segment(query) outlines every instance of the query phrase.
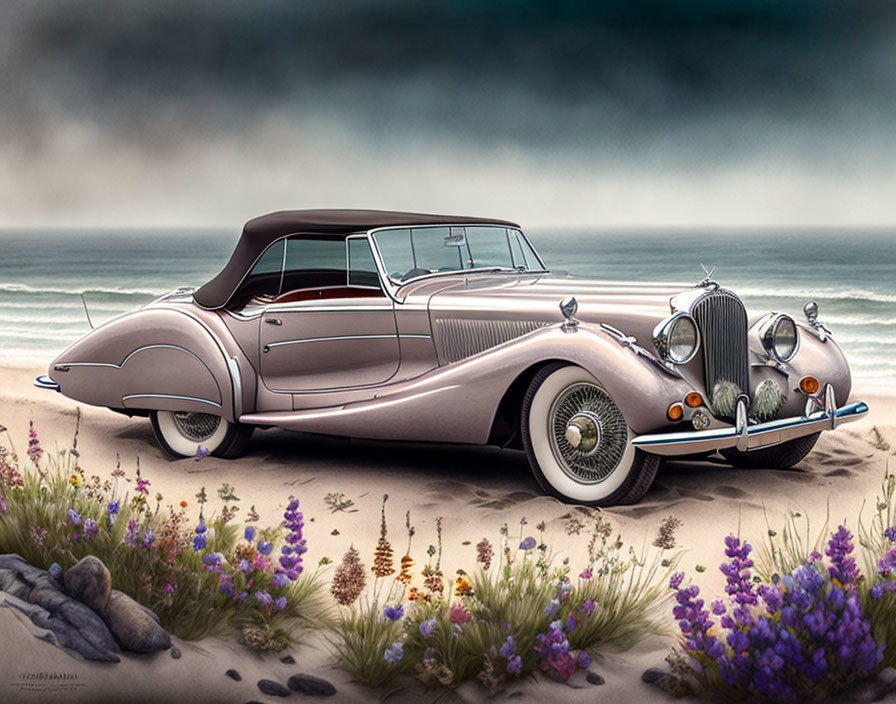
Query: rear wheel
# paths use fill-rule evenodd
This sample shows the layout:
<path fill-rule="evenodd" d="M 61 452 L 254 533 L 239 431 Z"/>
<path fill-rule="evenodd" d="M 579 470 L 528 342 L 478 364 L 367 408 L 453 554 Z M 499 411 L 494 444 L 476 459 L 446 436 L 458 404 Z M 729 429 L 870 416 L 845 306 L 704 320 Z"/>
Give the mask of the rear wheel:
<path fill-rule="evenodd" d="M 176 458 L 195 457 L 199 452 L 199 448 L 203 447 L 209 454 L 225 458 L 233 458 L 242 453 L 246 446 L 254 428 L 250 426 L 232 423 L 221 417 L 210 414 L 189 412 L 153 411 L 150 415 L 154 434 L 159 444 L 166 453 Z"/>
<path fill-rule="evenodd" d="M 747 468 L 788 469 L 797 464 L 811 452 L 821 433 L 816 433 L 808 436 L 801 437 L 773 446 L 749 452 L 742 452 L 735 450 L 723 450 L 722 454 L 733 466 Z"/>
<path fill-rule="evenodd" d="M 546 366 L 536 374 L 524 398 L 521 423 L 523 444 L 536 479 L 545 492 L 565 501 L 602 506 L 636 503 L 646 492 L 653 480 L 660 463 L 660 457 L 639 451 L 632 444 L 633 435 L 616 403 L 586 370 L 574 365 L 555 363 Z"/>

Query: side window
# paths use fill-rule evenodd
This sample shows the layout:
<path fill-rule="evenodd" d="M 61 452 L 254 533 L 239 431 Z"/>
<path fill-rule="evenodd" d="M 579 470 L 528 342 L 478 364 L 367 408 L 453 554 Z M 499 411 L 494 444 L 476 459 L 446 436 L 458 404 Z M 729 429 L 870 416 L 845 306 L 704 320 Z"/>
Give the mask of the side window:
<path fill-rule="evenodd" d="M 400 278 L 406 272 L 415 267 L 415 259 L 411 242 L 411 229 L 394 229 L 382 231 L 376 235 L 376 240 L 384 265 L 387 269 L 386 274 L 396 279 Z"/>
<path fill-rule="evenodd" d="M 269 302 L 278 295 L 280 290 L 285 240 L 281 240 L 271 245 L 259 258 L 231 300 L 229 307 L 234 308 L 242 308 L 253 303 L 262 304 Z"/>
<path fill-rule="evenodd" d="M 536 266 L 534 262 L 530 264 L 526 255 L 526 252 L 518 231 L 507 229 L 513 267 L 518 267 L 522 266 L 527 268 Z"/>
<path fill-rule="evenodd" d="M 346 279 L 346 256 L 345 241 L 341 239 L 301 237 L 293 237 L 286 240 L 286 262 L 280 294 L 299 289 L 345 285 Z"/>
<path fill-rule="evenodd" d="M 347 239 L 348 267 L 348 277 L 347 282 L 349 286 L 362 286 L 379 287 L 379 279 L 370 245 L 366 238 Z"/>

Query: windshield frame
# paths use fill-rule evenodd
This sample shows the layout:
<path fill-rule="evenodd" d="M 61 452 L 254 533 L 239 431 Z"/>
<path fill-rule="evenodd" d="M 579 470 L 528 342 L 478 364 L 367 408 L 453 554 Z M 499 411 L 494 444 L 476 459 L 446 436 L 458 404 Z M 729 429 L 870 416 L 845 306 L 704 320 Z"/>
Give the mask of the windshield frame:
<path fill-rule="evenodd" d="M 436 224 L 391 226 L 371 229 L 367 231 L 381 279 L 385 287 L 391 291 L 396 291 L 405 285 L 429 278 L 487 273 L 546 274 L 550 273 L 540 255 L 521 228 L 485 222 L 483 223 L 466 223 L 462 225 L 452 224 Z M 526 269 L 491 266 L 485 266 L 422 274 L 403 281 L 396 281 L 389 276 L 376 237 L 378 233 L 386 231 L 417 229 L 460 228 L 458 227 L 486 227 L 503 230 L 515 230 L 526 244 L 535 257 L 540 268 L 530 268 Z"/>

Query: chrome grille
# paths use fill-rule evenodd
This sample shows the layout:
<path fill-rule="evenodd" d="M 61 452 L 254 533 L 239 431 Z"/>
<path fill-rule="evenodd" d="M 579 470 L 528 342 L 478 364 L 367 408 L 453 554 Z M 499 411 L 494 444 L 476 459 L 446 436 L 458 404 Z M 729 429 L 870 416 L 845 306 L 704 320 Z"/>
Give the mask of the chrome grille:
<path fill-rule="evenodd" d="M 444 318 L 435 320 L 437 352 L 442 363 L 449 363 L 458 361 L 526 334 L 550 324 L 542 321 L 520 320 L 512 321 Z"/>
<path fill-rule="evenodd" d="M 748 325 L 746 311 L 740 299 L 730 291 L 719 289 L 708 293 L 693 306 L 692 314 L 697 323 L 701 335 L 704 364 L 705 387 L 715 412 L 723 417 L 733 417 L 736 399 L 740 393 L 749 393 L 749 368 L 747 335 Z"/>

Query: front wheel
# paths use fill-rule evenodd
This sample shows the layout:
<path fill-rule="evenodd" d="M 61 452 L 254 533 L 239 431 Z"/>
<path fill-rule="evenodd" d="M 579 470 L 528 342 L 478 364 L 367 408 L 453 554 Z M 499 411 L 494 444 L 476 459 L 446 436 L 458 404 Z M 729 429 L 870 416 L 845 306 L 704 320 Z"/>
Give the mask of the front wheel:
<path fill-rule="evenodd" d="M 546 366 L 536 374 L 524 398 L 521 422 L 523 445 L 536 479 L 545 492 L 565 501 L 600 506 L 637 503 L 650 487 L 660 463 L 660 457 L 642 452 L 631 445 L 633 436 L 621 411 L 611 397 L 585 369 L 574 365 L 555 363 Z"/>
<path fill-rule="evenodd" d="M 224 458 L 234 458 L 243 452 L 254 429 L 253 427 L 232 423 L 219 416 L 202 413 L 187 412 L 153 411 L 150 416 L 154 434 L 161 448 L 168 454 L 177 458 L 196 457 L 202 446 L 209 454 Z"/>

